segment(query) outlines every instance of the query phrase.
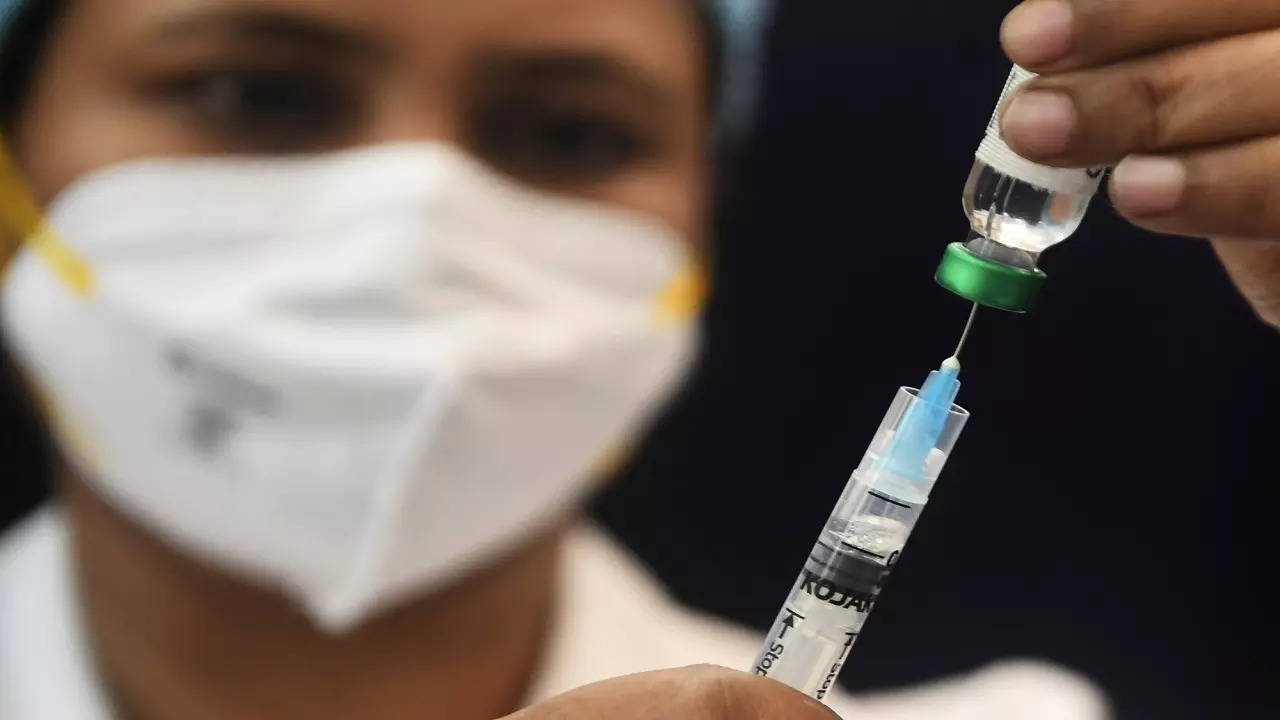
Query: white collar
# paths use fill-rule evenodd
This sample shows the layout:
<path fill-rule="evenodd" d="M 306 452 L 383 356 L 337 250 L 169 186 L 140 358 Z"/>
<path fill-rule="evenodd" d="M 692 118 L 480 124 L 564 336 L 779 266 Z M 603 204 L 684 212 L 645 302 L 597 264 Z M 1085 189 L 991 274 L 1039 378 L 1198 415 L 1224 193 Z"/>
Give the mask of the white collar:
<path fill-rule="evenodd" d="M 15 720 L 110 720 L 105 698 L 93 669 L 77 602 L 69 555 L 70 545 L 62 515 L 51 506 L 40 509 L 0 537 L 0 717 Z"/>
<path fill-rule="evenodd" d="M 753 634 L 718 620 L 697 615 L 675 605 L 638 562 L 602 531 L 584 523 L 574 528 L 564 546 L 554 623 L 545 658 L 531 686 L 530 701 L 538 701 L 570 689 L 615 676 L 656 669 L 707 662 L 745 668 L 754 658 L 757 639 Z M 7 720 L 110 720 L 108 705 L 93 668 L 86 633 L 77 603 L 68 533 L 63 515 L 52 505 L 39 510 L 0 537 L 0 718 Z"/>
<path fill-rule="evenodd" d="M 755 659 L 759 636 L 717 619 L 692 612 L 674 603 L 640 563 L 598 528 L 585 524 L 575 527 L 564 546 L 558 605 L 546 656 L 530 690 L 532 702 L 606 678 L 657 669 L 707 663 L 742 669 Z M 54 507 L 43 508 L 0 537 L 0 718 L 7 720 L 111 720 L 94 668 L 75 593 L 66 523 Z M 845 717 L 871 717 L 881 720 L 1099 720 L 1109 717 L 1105 700 L 1090 682 L 1044 662 L 1004 663 L 942 683 L 853 701 L 839 693 L 829 701 Z"/>
<path fill-rule="evenodd" d="M 641 563 L 599 528 L 584 523 L 574 529 L 565 545 L 554 626 L 545 660 L 531 688 L 530 700 L 537 701 L 599 680 L 653 670 L 707 663 L 745 670 L 755 659 L 761 638 L 754 633 L 719 619 L 697 613 L 675 603 Z"/>

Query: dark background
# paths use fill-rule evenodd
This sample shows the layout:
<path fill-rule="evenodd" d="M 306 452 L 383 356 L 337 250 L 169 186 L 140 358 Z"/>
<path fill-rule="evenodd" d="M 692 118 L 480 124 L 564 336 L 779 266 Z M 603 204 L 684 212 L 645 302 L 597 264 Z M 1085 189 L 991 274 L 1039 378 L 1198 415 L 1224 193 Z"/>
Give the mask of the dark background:
<path fill-rule="evenodd" d="M 1039 310 L 1027 318 L 985 311 L 968 352 L 962 402 L 975 415 L 846 670 L 844 681 L 858 690 L 930 679 L 1011 655 L 1050 658 L 1090 674 L 1113 695 L 1120 718 L 1276 717 L 1272 686 L 1280 677 L 1280 626 L 1270 611 L 1276 604 L 1274 510 L 1279 494 L 1280 335 L 1255 320 L 1204 243 L 1146 235 L 1122 223 L 1102 196 L 1077 238 L 1048 254 L 1044 264 L 1052 279 Z M 916 383 L 952 349 L 969 308 L 930 279 L 944 244 L 966 236 L 959 192 L 1008 67 L 995 39 L 1007 2 L 786 0 L 777 23 L 759 141 L 745 159 L 723 235 L 702 367 L 627 474 L 597 502 L 596 513 L 635 548 L 685 601 L 764 628 L 774 615 L 898 385 Z M 38 436 L 15 396 L 0 397 L 0 438 L 10 493 L 0 508 L 0 526 L 44 496 Z"/>
<path fill-rule="evenodd" d="M 968 351 L 961 401 L 974 416 L 844 674 L 857 690 L 924 680 L 1010 655 L 1050 658 L 1086 672 L 1112 692 L 1120 718 L 1279 717 L 1280 627 L 1275 618 L 1280 421 L 1280 334 L 1256 321 L 1203 242 L 1151 236 L 1126 225 L 1100 196 L 1079 236 L 1045 256 L 1051 282 L 1034 316 L 983 313 Z M 704 367 L 628 476 L 599 503 L 598 511 L 687 601 L 765 628 L 771 621 L 899 384 L 916 384 L 953 348 L 969 307 L 931 282 L 943 245 L 966 236 L 960 190 L 1008 69 L 995 33 L 1009 2 L 786 0 L 776 28 L 763 127 L 743 173 L 745 192 L 725 230 Z"/>

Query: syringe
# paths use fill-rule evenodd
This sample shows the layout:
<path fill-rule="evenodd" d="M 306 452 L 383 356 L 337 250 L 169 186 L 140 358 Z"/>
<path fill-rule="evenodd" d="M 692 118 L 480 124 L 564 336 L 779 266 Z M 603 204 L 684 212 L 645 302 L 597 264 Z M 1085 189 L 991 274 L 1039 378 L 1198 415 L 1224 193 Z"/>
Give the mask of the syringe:
<path fill-rule="evenodd" d="M 953 404 L 959 389 L 960 360 L 952 356 L 931 374 L 920 390 L 901 387 L 857 470 L 853 474 L 766 639 L 751 672 L 775 679 L 820 700 L 826 698 L 924 507 L 932 489 L 969 416 L 965 410 Z"/>

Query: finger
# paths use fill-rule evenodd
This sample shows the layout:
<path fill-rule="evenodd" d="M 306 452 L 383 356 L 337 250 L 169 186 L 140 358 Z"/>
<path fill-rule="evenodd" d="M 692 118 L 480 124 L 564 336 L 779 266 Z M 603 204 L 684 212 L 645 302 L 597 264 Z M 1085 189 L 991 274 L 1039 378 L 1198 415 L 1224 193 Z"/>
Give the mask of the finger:
<path fill-rule="evenodd" d="M 1005 139 L 1017 153 L 1041 163 L 1069 167 L 1110 164 L 1131 153 L 1159 153 L 1191 146 L 1225 143 L 1280 132 L 1280 89 L 1280 30 L 1238 36 L 1099 68 L 1037 78 L 1022 87 L 1006 107 L 1001 120 Z"/>
<path fill-rule="evenodd" d="M 713 666 L 699 666 L 640 674 L 597 683 L 556 697 L 510 716 L 504 720 L 646 720 L 653 718 L 679 718 L 683 720 L 841 720 L 837 715 L 817 701 L 774 681 Z"/>
<path fill-rule="evenodd" d="M 1280 27 L 1280 3 L 1273 0 L 1030 0 L 1016 7 L 1006 18 L 1001 29 L 1001 40 L 1006 52 L 1015 62 L 1037 73 L 1094 66 L 1171 47 L 1217 38 Z"/>
<path fill-rule="evenodd" d="M 1232 279 L 1262 319 L 1280 329 L 1280 242 L 1269 242 L 1220 238 L 1214 240 L 1213 245 Z"/>
<path fill-rule="evenodd" d="M 1277 170 L 1280 166 L 1280 135 L 1268 138 L 1197 150 L 1178 155 L 1129 157 L 1117 166 L 1112 176 L 1110 187 L 1112 202 L 1118 211 L 1136 224 L 1158 232 L 1198 236 L 1226 236 L 1240 238 L 1280 238 L 1280 185 L 1277 181 Z"/>

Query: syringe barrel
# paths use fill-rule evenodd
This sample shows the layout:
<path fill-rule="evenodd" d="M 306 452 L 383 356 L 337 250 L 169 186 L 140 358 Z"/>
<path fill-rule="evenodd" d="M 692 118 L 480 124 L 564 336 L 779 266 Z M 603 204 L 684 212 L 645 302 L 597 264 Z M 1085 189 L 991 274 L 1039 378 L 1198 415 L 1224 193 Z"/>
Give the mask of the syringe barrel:
<path fill-rule="evenodd" d="M 900 464 L 889 462 L 896 434 L 913 412 L 921 412 L 923 401 L 915 389 L 900 389 L 857 470 L 853 474 L 770 631 L 751 673 L 775 679 L 822 701 L 828 695 L 885 582 L 917 522 L 930 493 L 969 417 L 967 410 L 951 405 L 938 439 L 915 475 L 909 478 Z"/>

